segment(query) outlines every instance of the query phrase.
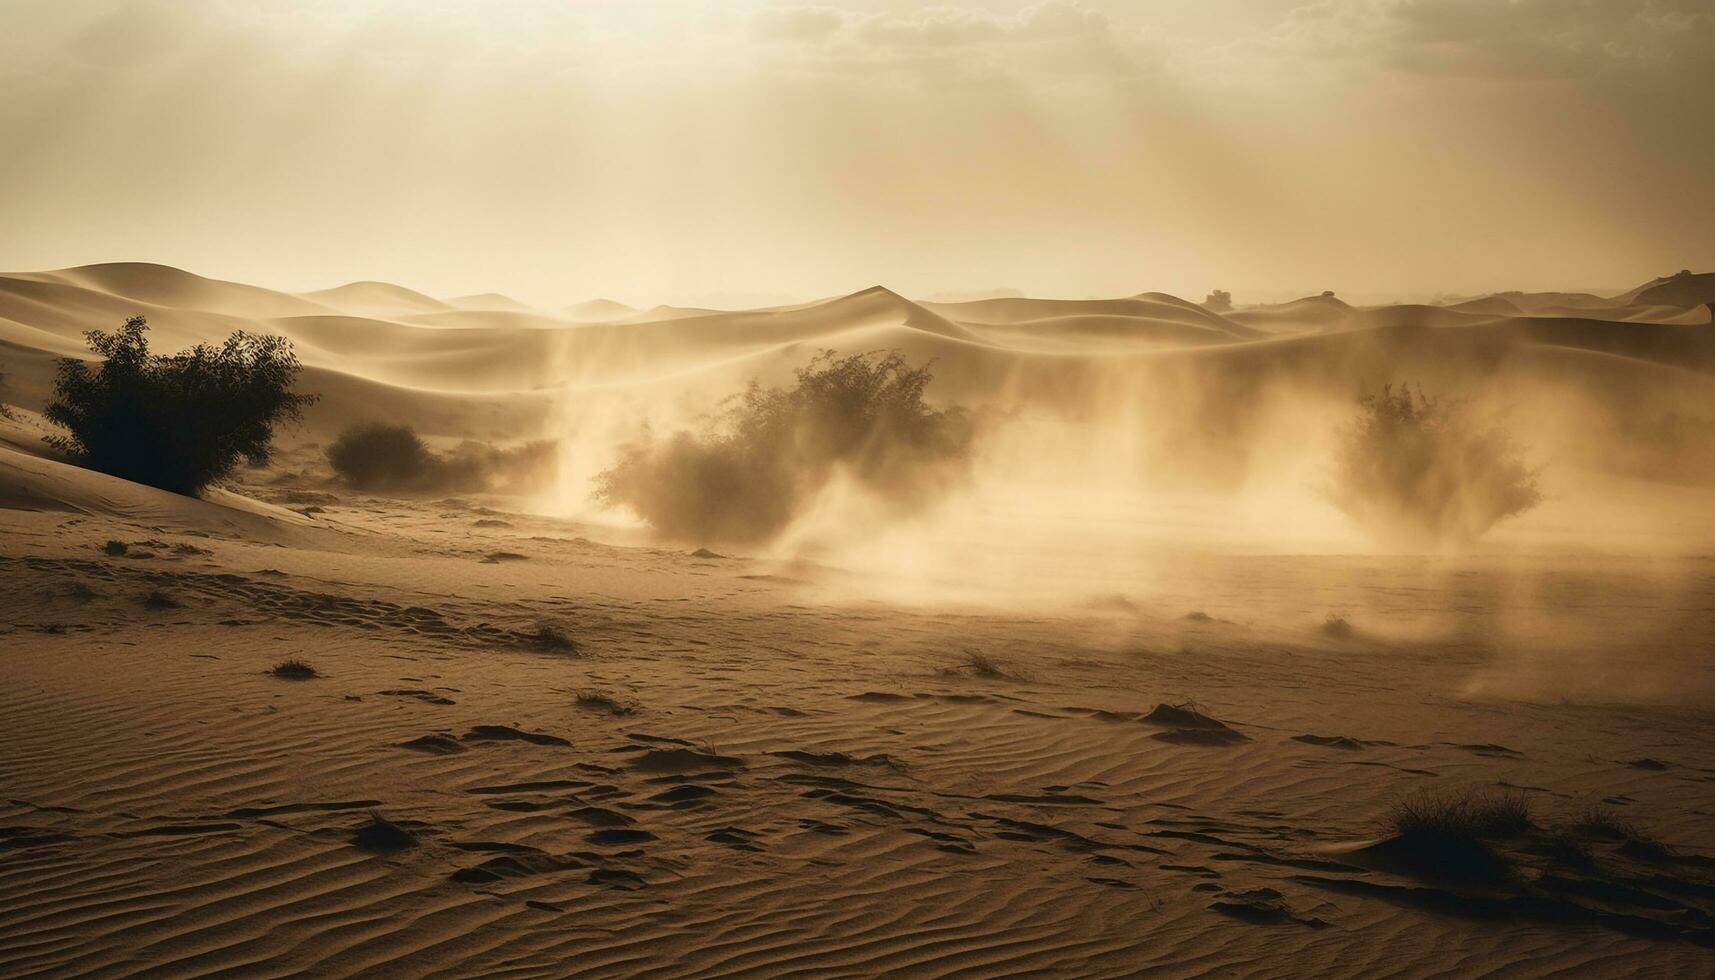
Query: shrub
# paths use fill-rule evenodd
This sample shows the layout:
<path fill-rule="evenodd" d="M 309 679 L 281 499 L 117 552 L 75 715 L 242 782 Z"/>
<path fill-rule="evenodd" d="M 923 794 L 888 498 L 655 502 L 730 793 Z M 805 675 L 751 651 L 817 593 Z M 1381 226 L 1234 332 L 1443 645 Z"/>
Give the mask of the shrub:
<path fill-rule="evenodd" d="M 1573 822 L 1572 829 L 1575 833 L 1590 837 L 1639 845 L 1658 850 L 1664 849 L 1660 839 L 1613 809 L 1605 806 L 1590 806 Z"/>
<path fill-rule="evenodd" d="M 607 692 L 595 689 L 580 689 L 575 694 L 575 704 L 581 708 L 606 712 L 615 716 L 625 716 L 633 714 L 639 710 L 639 706 L 633 701 L 622 699 Z"/>
<path fill-rule="evenodd" d="M 1232 310 L 1231 292 L 1217 289 L 1210 292 L 1203 303 L 1204 308 L 1214 313 L 1224 313 Z"/>
<path fill-rule="evenodd" d="M 435 456 L 410 427 L 389 425 L 380 422 L 355 425 L 341 433 L 325 452 L 332 468 L 353 487 L 368 490 L 419 487 L 425 483 L 436 462 Z"/>
<path fill-rule="evenodd" d="M 520 491 L 536 488 L 553 475 L 557 464 L 556 445 L 549 441 L 536 441 L 505 450 L 469 440 L 445 455 L 433 452 L 410 426 L 376 423 L 359 424 L 344 431 L 325 452 L 334 471 L 351 486 L 362 490 L 436 492 L 505 489 Z"/>
<path fill-rule="evenodd" d="M 289 659 L 277 664 L 267 672 L 275 677 L 290 680 L 307 680 L 319 677 L 319 672 L 310 664 L 300 659 Z"/>
<path fill-rule="evenodd" d="M 183 608 L 183 603 L 161 589 L 155 589 L 144 595 L 141 600 L 144 606 L 152 610 L 166 610 Z"/>
<path fill-rule="evenodd" d="M 370 810 L 368 822 L 355 829 L 352 835 L 352 842 L 361 849 L 375 851 L 394 851 L 407 849 L 417 846 L 418 838 L 416 833 L 383 817 L 378 811 Z"/>
<path fill-rule="evenodd" d="M 623 448 L 615 465 L 597 477 L 596 498 L 607 504 L 627 506 L 656 529 L 672 537 L 759 543 L 777 535 L 842 471 L 881 499 L 903 509 L 919 506 L 942 494 L 967 466 L 973 430 L 963 410 L 929 408 L 922 396 L 932 377 L 928 366 L 911 368 L 900 352 L 838 355 L 826 350 L 797 372 L 791 388 L 764 388 L 754 381 L 700 432 L 681 431 L 661 442 L 646 429 L 641 441 Z"/>
<path fill-rule="evenodd" d="M 1429 791 L 1396 801 L 1390 812 L 1386 825 L 1398 836 L 1404 838 L 1453 838 L 1479 840 L 1513 837 L 1526 833 L 1535 826 L 1529 799 L 1521 793 L 1483 790 L 1469 790 L 1458 794 Z"/>
<path fill-rule="evenodd" d="M 291 392 L 300 365 L 285 338 L 236 332 L 219 346 L 203 344 L 171 356 L 150 353 L 145 318 L 137 315 L 115 332 L 91 331 L 85 335 L 90 348 L 104 359 L 97 368 L 73 357 L 60 360 L 54 400 L 44 409 L 44 418 L 69 432 L 48 442 L 93 469 L 178 493 L 194 494 L 229 475 L 241 459 L 258 467 L 270 461 L 272 433 L 276 425 L 297 420 L 315 397 Z"/>
<path fill-rule="evenodd" d="M 1499 426 L 1480 424 L 1462 403 L 1444 403 L 1403 385 L 1396 393 L 1390 384 L 1377 395 L 1363 396 L 1356 423 L 1345 435 L 1337 453 L 1332 501 L 1364 528 L 1383 538 L 1433 542 L 1466 542 L 1474 539 L 1500 520 L 1527 511 L 1541 501 L 1535 473 L 1524 464 L 1520 448 Z"/>
<path fill-rule="evenodd" d="M 526 644 L 541 650 L 555 652 L 578 652 L 579 643 L 563 627 L 546 621 L 537 623 L 533 629 L 523 634 L 522 638 Z"/>

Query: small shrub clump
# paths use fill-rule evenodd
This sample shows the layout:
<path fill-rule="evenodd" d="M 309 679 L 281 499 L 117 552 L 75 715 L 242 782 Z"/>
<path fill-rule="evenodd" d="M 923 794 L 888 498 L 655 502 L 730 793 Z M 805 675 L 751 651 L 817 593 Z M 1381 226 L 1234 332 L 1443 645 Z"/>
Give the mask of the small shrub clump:
<path fill-rule="evenodd" d="M 561 626 L 547 622 L 541 622 L 523 636 L 527 644 L 541 650 L 552 652 L 576 652 L 579 648 L 577 641 Z"/>
<path fill-rule="evenodd" d="M 1332 501 L 1362 527 L 1383 539 L 1435 543 L 1465 543 L 1477 538 L 1496 523 L 1529 510 L 1542 500 L 1535 473 L 1525 465 L 1520 447 L 1499 426 L 1481 423 L 1463 403 L 1439 401 L 1403 385 L 1397 392 L 1388 384 L 1379 394 L 1363 396 L 1355 425 L 1345 433 L 1336 455 Z"/>
<path fill-rule="evenodd" d="M 434 452 L 410 426 L 371 422 L 348 427 L 324 452 L 335 473 L 349 485 L 360 490 L 416 493 L 473 492 L 501 490 L 527 491 L 547 483 L 557 471 L 557 450 L 551 441 L 537 441 L 510 448 L 498 448 L 468 440 L 447 453 Z"/>
<path fill-rule="evenodd" d="M 640 710 L 635 702 L 618 697 L 605 691 L 594 689 L 581 689 L 575 693 L 575 704 L 581 708 L 606 712 L 615 716 L 628 716 Z"/>
<path fill-rule="evenodd" d="M 962 409 L 931 409 L 923 394 L 932 377 L 928 366 L 911 367 L 900 352 L 839 355 L 826 350 L 797 372 L 791 388 L 765 388 L 754 381 L 700 432 L 680 431 L 664 441 L 645 428 L 642 439 L 621 449 L 616 464 L 598 476 L 595 498 L 609 505 L 627 507 L 663 534 L 680 539 L 757 543 L 775 538 L 841 471 L 889 505 L 908 510 L 933 501 L 966 473 L 974 429 Z"/>
<path fill-rule="evenodd" d="M 1474 790 L 1461 793 L 1425 792 L 1396 801 L 1389 814 L 1386 825 L 1398 836 L 1404 838 L 1449 838 L 1484 840 L 1516 837 L 1532 830 L 1535 824 L 1529 799 L 1520 792 Z"/>
<path fill-rule="evenodd" d="M 316 397 L 291 391 L 301 366 L 285 338 L 236 332 L 218 346 L 203 344 L 170 356 L 149 351 L 146 318 L 137 315 L 115 332 L 91 331 L 85 335 L 91 350 L 104 359 L 97 367 L 72 357 L 60 360 L 54 400 L 44 408 L 44 418 L 68 432 L 48 442 L 84 465 L 124 479 L 191 496 L 230 475 L 241 460 L 257 467 L 269 463 L 271 442 L 275 426 L 298 420 Z"/>
<path fill-rule="evenodd" d="M 370 811 L 368 822 L 353 831 L 353 843 L 360 849 L 385 852 L 402 850 L 418 846 L 418 836 L 412 831 L 389 820 L 376 811 Z"/>
<path fill-rule="evenodd" d="M 271 668 L 268 673 L 277 678 L 292 680 L 307 680 L 319 677 L 319 673 L 311 664 L 299 659 L 288 659 Z"/>
<path fill-rule="evenodd" d="M 143 596 L 142 602 L 145 607 L 154 610 L 166 610 L 183 608 L 183 603 L 178 600 L 168 593 L 159 589 L 155 589 Z"/>

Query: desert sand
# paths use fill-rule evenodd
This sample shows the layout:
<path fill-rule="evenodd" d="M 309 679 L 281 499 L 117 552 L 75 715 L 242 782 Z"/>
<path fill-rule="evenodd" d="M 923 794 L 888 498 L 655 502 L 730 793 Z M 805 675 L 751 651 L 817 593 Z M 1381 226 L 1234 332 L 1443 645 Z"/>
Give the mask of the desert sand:
<path fill-rule="evenodd" d="M 1173 296 L 918 302 L 884 288 L 764 310 L 636 309 L 603 299 L 548 312 L 493 293 L 446 299 L 376 281 L 296 294 L 126 263 L 0 277 L 0 539 L 0 973 L 9 976 L 737 976 L 1709 975 L 1715 954 L 1715 522 L 1715 275 L 1671 276 L 1617 295 L 1503 293 L 1439 305 L 1355 306 L 1328 295 L 1218 314 Z M 934 366 L 930 398 L 967 407 L 981 423 L 971 480 L 931 507 L 894 515 L 835 484 L 782 535 L 764 542 L 669 540 L 589 498 L 590 482 L 641 422 L 683 427 L 753 380 L 778 384 L 817 351 L 897 350 Z M 321 398 L 272 463 L 196 500 L 72 466 L 42 442 L 56 359 L 86 354 L 80 335 L 140 313 L 162 352 L 248 330 L 287 336 L 307 367 L 297 386 Z M 1318 493 L 1328 446 L 1360 389 L 1406 380 L 1504 409 L 1540 471 L 1546 502 L 1463 549 L 1399 549 L 1366 538 Z M 329 439 L 360 421 L 408 423 L 437 446 L 555 441 L 558 475 L 524 488 L 379 496 L 340 485 L 321 455 Z M 1395 801 L 1478 789 L 1527 799 L 1535 825 L 1491 844 L 1505 872 L 1459 874 L 1401 842 L 1386 820 Z M 315 677 L 270 673 L 296 659 Z"/>

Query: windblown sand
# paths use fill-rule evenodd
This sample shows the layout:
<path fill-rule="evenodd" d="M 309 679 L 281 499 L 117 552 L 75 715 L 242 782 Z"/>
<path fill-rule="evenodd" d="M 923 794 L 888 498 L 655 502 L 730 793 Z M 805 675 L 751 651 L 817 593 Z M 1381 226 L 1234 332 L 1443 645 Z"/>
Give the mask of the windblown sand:
<path fill-rule="evenodd" d="M 857 560 L 652 542 L 639 530 L 546 515 L 519 497 L 379 499 L 308 480 L 312 450 L 198 501 L 85 472 L 39 453 L 27 411 L 0 455 L 0 973 L 7 975 L 506 976 L 750 975 L 1077 976 L 1706 974 L 1715 937 L 1714 565 L 1699 535 L 1710 496 L 1695 484 L 1581 483 L 1492 549 L 1445 557 L 1211 543 L 1230 522 L 1217 508 L 1156 511 L 1139 526 L 1032 524 L 1006 510 L 969 516 L 955 569 L 930 563 L 915 602 L 896 573 Z M 331 432 L 379 402 L 453 420 L 429 432 L 531 436 L 560 409 L 528 384 L 482 388 L 483 353 L 516 328 L 494 370 L 523 373 L 546 326 L 506 326 L 520 312 L 433 312 L 440 301 L 353 287 L 236 312 L 154 294 L 163 335 L 281 316 L 303 342 L 378 346 L 365 374 L 336 375 L 333 356 L 310 353 L 310 384 L 332 394 L 310 434 Z M 1383 822 L 1394 799 L 1476 786 L 1524 794 L 1542 831 L 1494 844 L 1510 872 L 1471 881 L 1400 863 Z M 67 273 L 7 280 L 7 372 L 39 406 L 49 355 L 74 353 L 74 327 L 99 326 L 143 300 Z M 801 312 L 723 317 L 699 338 L 695 314 L 624 324 L 689 361 L 769 347 L 761 336 Z M 1591 504 L 1582 488 L 1599 485 L 1636 547 L 1566 539 Z M 1656 840 L 1587 835 L 1569 856 L 1564 836 L 1591 806 L 1624 816 Z M 391 315 L 448 318 L 443 326 L 321 323 L 326 305 L 362 303 Z M 1198 321 L 1244 351 L 1274 350 L 1263 314 Z M 982 332 L 978 310 L 886 326 L 926 336 Z M 1632 354 L 1602 371 L 1663 372 L 1692 387 L 1704 376 Z M 1584 321 L 1518 318 L 1496 329 L 1585 331 Z M 620 349 L 607 366 L 667 373 L 670 367 Z M 1013 309 L 991 318 L 1018 336 L 1043 328 Z M 988 346 L 946 375 L 975 387 Z M 1640 331 L 1692 315 L 1643 309 Z M 291 659 L 317 671 L 307 680 L 269 673 Z M 1521 357 L 1567 357 L 1571 347 L 1544 343 Z"/>

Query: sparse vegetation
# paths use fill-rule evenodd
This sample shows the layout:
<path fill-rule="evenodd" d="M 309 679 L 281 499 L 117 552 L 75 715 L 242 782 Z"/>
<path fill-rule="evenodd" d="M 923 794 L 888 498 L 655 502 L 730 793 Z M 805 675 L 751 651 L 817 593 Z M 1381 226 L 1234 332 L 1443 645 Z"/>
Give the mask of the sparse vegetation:
<path fill-rule="evenodd" d="M 1357 523 L 1382 539 L 1437 543 L 1461 543 L 1474 540 L 1500 520 L 1528 511 L 1542 500 L 1535 473 L 1525 465 L 1520 447 L 1498 426 L 1479 422 L 1465 403 L 1439 401 L 1403 385 L 1397 391 L 1389 384 L 1379 394 L 1363 396 L 1355 424 L 1345 435 L 1337 453 L 1332 501 Z"/>
<path fill-rule="evenodd" d="M 605 691 L 594 689 L 581 689 L 576 692 L 575 702 L 578 707 L 591 710 L 604 711 L 615 716 L 626 716 L 636 713 L 640 708 L 635 702 L 628 699 L 622 699 Z"/>
<path fill-rule="evenodd" d="M 315 397 L 291 392 L 300 364 L 285 338 L 236 332 L 219 346 L 203 344 L 173 355 L 153 354 L 147 345 L 145 317 L 137 316 L 115 332 L 91 331 L 85 335 L 92 351 L 104 359 L 96 368 L 75 357 L 60 360 L 54 400 L 44 408 L 44 418 L 68 432 L 48 441 L 84 465 L 129 480 L 184 494 L 194 494 L 228 476 L 242 460 L 259 467 L 271 459 L 271 442 L 275 426 L 298 420 Z"/>
<path fill-rule="evenodd" d="M 155 589 L 144 595 L 142 601 L 144 606 L 152 610 L 166 610 L 183 608 L 183 603 L 161 589 Z"/>
<path fill-rule="evenodd" d="M 1230 292 L 1224 290 L 1216 289 L 1209 293 L 1202 305 L 1209 311 L 1217 313 L 1223 313 L 1231 311 L 1233 307 Z"/>
<path fill-rule="evenodd" d="M 1426 791 L 1396 801 L 1388 814 L 1386 825 L 1397 837 L 1486 840 L 1515 837 L 1528 832 L 1535 827 L 1530 801 L 1521 791 L 1473 790 L 1456 793 Z"/>
<path fill-rule="evenodd" d="M 911 367 L 900 352 L 838 355 L 826 350 L 798 372 L 791 388 L 765 388 L 754 382 L 700 432 L 681 431 L 661 441 L 646 428 L 640 441 L 623 448 L 615 465 L 598 476 L 596 498 L 606 504 L 627 507 L 658 530 L 675 538 L 752 543 L 769 540 L 785 529 L 840 472 L 891 506 L 909 510 L 935 500 L 967 471 L 973 429 L 962 409 L 931 409 L 922 396 L 932 377 L 928 366 Z"/>
<path fill-rule="evenodd" d="M 369 422 L 347 428 L 327 449 L 325 454 L 331 466 L 351 486 L 364 490 L 413 488 L 423 484 L 436 461 L 432 452 L 411 427 Z"/>
<path fill-rule="evenodd" d="M 369 814 L 369 822 L 357 828 L 353 833 L 353 843 L 361 849 L 376 851 L 395 851 L 415 847 L 419 840 L 415 833 L 385 818 L 379 812 L 371 810 Z"/>
<path fill-rule="evenodd" d="M 965 648 L 962 662 L 946 669 L 945 673 L 953 675 L 968 675 L 992 680 L 1007 679 L 1020 679 L 1016 673 L 1007 669 L 1001 661 L 979 650 L 972 648 Z"/>
<path fill-rule="evenodd" d="M 373 422 L 349 427 L 324 452 L 332 469 L 349 485 L 361 490 L 401 492 L 474 492 L 498 489 L 525 490 L 539 486 L 554 475 L 558 463 L 555 445 L 549 441 L 530 442 L 510 449 L 500 449 L 469 440 L 446 454 L 434 452 L 410 426 Z"/>
<path fill-rule="evenodd" d="M 529 645 L 541 650 L 553 652 L 577 652 L 579 644 L 562 626 L 548 622 L 539 622 L 534 628 L 524 634 L 524 638 Z"/>
<path fill-rule="evenodd" d="M 277 678 L 292 680 L 307 680 L 316 678 L 320 676 L 319 672 L 310 664 L 300 659 L 288 659 L 273 666 L 267 673 Z"/>
<path fill-rule="evenodd" d="M 1338 639 L 1350 639 L 1354 634 L 1355 630 L 1351 623 L 1343 617 L 1329 612 L 1319 629 L 1324 635 Z"/>
<path fill-rule="evenodd" d="M 1591 806 L 1579 815 L 1571 828 L 1574 833 L 1587 837 L 1629 844 L 1644 851 L 1665 852 L 1665 848 L 1660 839 L 1611 807 L 1601 806 Z"/>
<path fill-rule="evenodd" d="M 1423 878 L 1495 882 L 1513 876 L 1512 862 L 1492 845 L 1492 841 L 1519 837 L 1532 831 L 1535 825 L 1529 801 L 1521 792 L 1492 789 L 1468 789 L 1460 792 L 1426 791 L 1395 801 L 1382 824 L 1392 837 L 1365 850 L 1396 870 Z"/>
<path fill-rule="evenodd" d="M 118 540 L 110 539 L 103 546 L 103 553 L 112 557 L 117 557 L 126 555 L 129 549 L 127 543 Z"/>

